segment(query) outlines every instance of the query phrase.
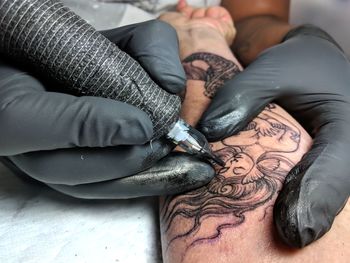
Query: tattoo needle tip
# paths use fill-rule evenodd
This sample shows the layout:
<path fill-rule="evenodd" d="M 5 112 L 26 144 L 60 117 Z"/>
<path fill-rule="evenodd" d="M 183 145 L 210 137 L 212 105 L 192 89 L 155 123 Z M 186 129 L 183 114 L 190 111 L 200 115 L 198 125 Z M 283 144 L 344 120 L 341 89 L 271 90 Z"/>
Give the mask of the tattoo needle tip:
<path fill-rule="evenodd" d="M 225 166 L 225 162 L 222 160 L 216 155 L 210 151 L 206 151 L 206 154 L 207 158 L 211 160 L 217 164 L 223 167 Z"/>
<path fill-rule="evenodd" d="M 219 156 L 213 155 L 212 160 L 213 158 L 213 162 L 214 161 L 219 165 L 222 167 L 226 166 L 225 165 L 225 162 L 218 157 Z"/>

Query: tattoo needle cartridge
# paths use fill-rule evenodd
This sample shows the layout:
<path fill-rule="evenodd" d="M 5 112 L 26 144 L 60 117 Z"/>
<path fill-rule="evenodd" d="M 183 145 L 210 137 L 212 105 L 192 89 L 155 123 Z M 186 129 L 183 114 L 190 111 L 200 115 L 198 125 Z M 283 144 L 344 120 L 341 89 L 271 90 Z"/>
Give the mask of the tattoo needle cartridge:
<path fill-rule="evenodd" d="M 204 135 L 192 127 L 183 120 L 179 119 L 172 128 L 166 136 L 169 139 L 186 151 L 188 153 L 215 163 L 223 167 L 225 164 L 220 158 L 213 153 L 207 140 Z"/>

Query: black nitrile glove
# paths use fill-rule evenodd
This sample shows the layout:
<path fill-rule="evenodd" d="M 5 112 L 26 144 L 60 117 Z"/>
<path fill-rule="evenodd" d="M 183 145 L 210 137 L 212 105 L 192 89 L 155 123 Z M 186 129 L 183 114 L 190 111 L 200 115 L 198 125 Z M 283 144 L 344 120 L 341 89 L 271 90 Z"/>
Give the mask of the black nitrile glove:
<path fill-rule="evenodd" d="M 53 87 L 39 77 L 23 71 L 16 66 L 12 66 L 7 62 L 1 62 L 0 69 L 0 156 L 10 156 L 7 160 L 32 177 L 51 185 L 59 184 L 63 189 L 65 185 L 91 184 L 89 188 L 95 183 L 110 180 L 113 195 L 105 193 L 103 189 L 97 185 L 94 191 L 91 190 L 91 198 L 119 198 L 170 193 L 170 194 L 200 186 L 210 180 L 214 173 L 210 165 L 201 163 L 186 155 L 180 157 L 174 156 L 162 160 L 160 164 L 154 164 L 168 154 L 174 146 L 161 140 L 148 143 L 153 134 L 153 126 L 148 116 L 137 108 L 122 102 L 96 97 L 77 97 L 61 93 L 46 92 Z M 179 59 L 176 32 L 167 24 L 157 21 L 148 22 L 103 32 L 109 39 L 137 59 L 154 80 L 163 88 L 172 93 L 177 93 L 185 87 L 185 75 Z M 154 180 L 144 180 L 137 193 L 135 185 L 140 185 L 140 178 L 131 176 L 154 165 L 147 178 Z M 191 168 L 201 167 L 201 176 L 191 175 Z M 83 194 L 65 190 L 61 190 L 76 196 L 89 197 L 89 191 Z M 126 181 L 118 183 L 112 180 L 130 176 Z M 161 176 L 156 171 L 162 171 Z M 77 187 L 70 189 L 81 189 Z"/>
<path fill-rule="evenodd" d="M 320 29 L 312 26 L 302 26 L 289 32 L 282 43 L 265 51 L 250 65 L 241 73 L 219 90 L 202 119 L 200 126 L 201 131 L 211 140 L 217 140 L 231 135 L 238 132 L 253 118 L 259 114 L 268 103 L 274 101 L 295 117 L 314 137 L 314 142 L 311 149 L 288 175 L 274 208 L 274 218 L 279 234 L 285 242 L 292 246 L 302 247 L 319 238 L 329 230 L 335 217 L 341 210 L 350 195 L 350 173 L 348 167 L 350 152 L 350 64 L 348 59 L 341 49 L 329 35 Z"/>
<path fill-rule="evenodd" d="M 166 23 L 158 20 L 151 20 L 151 21 L 130 25 L 111 30 L 101 31 L 99 32 L 103 35 L 118 46 L 118 47 L 138 61 L 151 77 L 160 87 L 173 94 L 178 94 L 185 89 L 185 84 L 186 78 L 179 56 L 179 51 L 177 35 L 175 30 Z"/>
<path fill-rule="evenodd" d="M 31 151 L 46 150 L 75 147 L 103 147 L 123 144 L 127 145 L 142 144 L 150 140 L 153 134 L 153 126 L 148 116 L 137 108 L 124 103 L 112 100 L 93 97 L 76 97 L 60 93 L 46 92 L 47 88 L 52 90 L 53 83 L 42 83 L 42 77 L 38 77 L 5 63 L 0 63 L 0 155 L 13 155 Z M 175 30 L 165 23 L 158 21 L 151 21 L 106 32 L 111 41 L 123 48 L 127 47 L 129 54 L 135 57 L 161 87 L 172 93 L 177 93 L 185 88 L 185 75 L 178 54 L 177 36 Z"/>
<path fill-rule="evenodd" d="M 159 151 L 157 155 L 163 155 L 171 149 L 156 141 L 152 146 L 138 146 L 121 149 L 114 147 L 105 148 L 98 150 L 91 148 L 76 148 L 46 152 L 36 152 L 10 157 L 4 157 L 0 159 L 7 167 L 24 179 L 29 175 L 38 180 L 61 192 L 74 197 L 88 199 L 119 199 L 159 195 L 175 194 L 199 187 L 209 182 L 214 175 L 214 171 L 210 165 L 197 159 L 185 153 L 174 152 L 159 161 L 150 168 L 137 174 L 125 177 L 126 174 L 142 169 L 147 161 L 154 156 L 155 151 Z M 140 159 L 140 163 L 135 163 L 136 159 Z"/>

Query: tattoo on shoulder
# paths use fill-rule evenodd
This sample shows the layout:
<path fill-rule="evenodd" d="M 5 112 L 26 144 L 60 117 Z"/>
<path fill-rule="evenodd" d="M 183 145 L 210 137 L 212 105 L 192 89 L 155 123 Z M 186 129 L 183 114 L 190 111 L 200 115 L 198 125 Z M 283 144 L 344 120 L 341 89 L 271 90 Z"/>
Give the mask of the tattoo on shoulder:
<path fill-rule="evenodd" d="M 187 78 L 193 80 L 200 80 L 205 82 L 205 90 L 204 95 L 210 98 L 212 98 L 220 87 L 222 87 L 225 82 L 226 81 L 234 77 L 240 70 L 238 66 L 233 62 L 222 57 L 211 53 L 201 52 L 199 53 L 195 53 L 189 56 L 183 60 L 183 65 Z"/>
<path fill-rule="evenodd" d="M 285 177 L 295 164 L 289 157 L 299 150 L 300 136 L 300 130 L 276 111 L 274 105 L 270 103 L 260 115 L 247 125 L 245 129 L 238 134 L 216 143 L 215 152 L 225 163 L 225 167 L 216 167 L 216 176 L 208 185 L 182 195 L 166 197 L 161 208 L 161 218 L 162 230 L 168 237 L 168 248 L 177 240 L 183 240 L 187 244 L 187 250 L 194 246 L 204 243 L 211 243 L 219 240 L 223 229 L 236 227 L 244 223 L 246 217 L 245 213 L 266 205 L 266 209 L 272 206 L 270 202 L 281 187 Z M 177 219 L 182 220 L 181 229 L 173 227 Z"/>

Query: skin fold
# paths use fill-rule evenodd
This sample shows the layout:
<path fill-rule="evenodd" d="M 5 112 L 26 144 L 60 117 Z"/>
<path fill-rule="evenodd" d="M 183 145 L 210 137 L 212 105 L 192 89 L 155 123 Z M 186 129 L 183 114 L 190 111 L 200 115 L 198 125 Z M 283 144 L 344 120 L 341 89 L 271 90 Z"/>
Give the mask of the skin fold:
<path fill-rule="evenodd" d="M 224 167 L 215 166 L 216 176 L 207 186 L 180 195 L 161 198 L 160 207 L 161 236 L 164 262 L 335 262 L 346 262 L 349 255 L 349 208 L 348 205 L 337 219 L 333 228 L 324 238 L 302 250 L 295 250 L 285 247 L 276 234 L 273 222 L 272 212 L 274 203 L 286 176 L 308 150 L 312 143 L 312 139 L 302 127 L 286 112 L 276 104 L 270 104 L 238 134 L 211 144 L 212 149 L 225 163 Z M 195 126 L 216 92 L 227 80 L 236 76 L 243 69 L 228 47 L 232 44 L 233 22 L 227 19 L 227 11 L 220 7 L 205 9 L 194 9 L 181 0 L 178 6 L 178 13 L 166 13 L 159 18 L 175 27 L 180 40 L 180 54 L 187 77 L 187 85 L 181 115 L 187 122 Z"/>

